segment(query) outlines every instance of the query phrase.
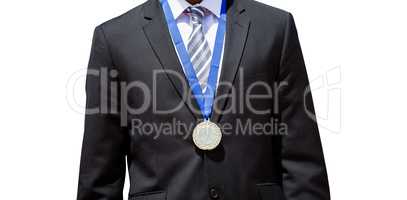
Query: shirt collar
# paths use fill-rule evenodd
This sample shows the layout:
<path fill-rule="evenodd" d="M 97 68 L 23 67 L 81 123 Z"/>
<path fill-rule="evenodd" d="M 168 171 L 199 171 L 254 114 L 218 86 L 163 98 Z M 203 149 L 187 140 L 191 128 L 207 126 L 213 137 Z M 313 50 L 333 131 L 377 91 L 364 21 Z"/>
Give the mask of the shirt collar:
<path fill-rule="evenodd" d="M 178 18 L 184 11 L 184 10 L 190 6 L 192 6 L 190 3 L 185 0 L 167 0 L 173 14 L 174 18 Z M 222 0 L 202 0 L 202 2 L 198 4 L 195 4 L 201 6 L 207 9 L 213 14 L 219 18 L 220 16 Z"/>

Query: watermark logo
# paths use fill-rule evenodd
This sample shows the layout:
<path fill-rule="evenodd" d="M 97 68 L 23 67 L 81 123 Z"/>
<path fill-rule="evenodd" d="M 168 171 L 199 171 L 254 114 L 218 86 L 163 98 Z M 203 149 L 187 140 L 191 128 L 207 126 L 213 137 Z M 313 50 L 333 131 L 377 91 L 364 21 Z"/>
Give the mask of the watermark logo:
<path fill-rule="evenodd" d="M 306 112 L 309 117 L 317 121 L 320 128 L 325 130 L 331 133 L 339 134 L 341 132 L 343 124 L 343 90 L 342 85 L 343 77 L 342 68 L 339 66 L 332 68 L 320 75 L 310 81 L 310 87 L 304 92 L 304 96 L 308 95 L 312 91 L 313 97 L 314 95 L 314 101 L 317 100 L 314 104 L 316 104 L 317 114 L 313 112 L 306 108 Z M 316 96 L 319 98 L 315 98 Z"/>
<path fill-rule="evenodd" d="M 200 114 L 199 107 L 192 106 L 194 98 L 204 98 L 193 95 L 189 86 L 183 75 L 175 71 L 163 70 L 153 70 L 150 85 L 140 80 L 128 81 L 120 80 L 119 71 L 111 68 L 104 67 L 96 69 L 78 70 L 69 77 L 66 87 L 66 99 L 71 109 L 78 113 L 89 115 L 96 115 L 101 114 L 118 116 L 120 120 L 120 125 L 124 127 L 131 126 L 132 134 L 155 135 L 154 139 L 160 135 L 167 135 L 181 132 L 184 137 L 189 135 L 195 124 L 185 124 L 181 121 L 160 122 L 156 124 L 134 117 L 146 113 L 159 116 L 168 115 L 176 116 L 178 111 L 186 106 L 195 114 Z M 231 91 L 215 97 L 213 111 L 223 115 L 231 114 L 237 116 L 235 122 L 220 124 L 225 134 L 232 134 L 269 135 L 273 134 L 288 135 L 290 126 L 284 123 L 284 109 L 290 106 L 290 102 L 303 102 L 303 107 L 297 108 L 300 112 L 304 112 L 306 116 L 318 123 L 319 127 L 333 133 L 340 133 L 342 126 L 342 72 L 340 67 L 335 67 L 310 81 L 311 86 L 305 87 L 304 91 L 296 91 L 295 100 L 284 96 L 291 93 L 292 83 L 283 81 L 277 82 L 271 79 L 246 79 L 243 67 L 236 76 L 237 82 L 233 83 L 219 81 L 218 88 L 211 88 L 207 86 L 207 90 L 216 90 L 220 87 L 227 87 L 226 91 Z M 164 79 L 159 76 L 164 76 L 166 81 L 169 75 L 179 81 L 181 89 L 179 103 L 163 109 L 158 106 L 164 99 L 158 95 L 162 90 L 157 82 Z M 86 79 L 88 96 L 87 105 L 82 105 L 78 99 L 78 85 L 82 86 Z M 316 103 L 318 112 L 316 116 L 311 103 L 310 92 L 319 97 Z M 227 108 L 218 103 L 224 99 L 229 99 Z M 270 118 L 269 122 L 263 119 Z M 137 95 L 133 94 L 137 90 Z"/>

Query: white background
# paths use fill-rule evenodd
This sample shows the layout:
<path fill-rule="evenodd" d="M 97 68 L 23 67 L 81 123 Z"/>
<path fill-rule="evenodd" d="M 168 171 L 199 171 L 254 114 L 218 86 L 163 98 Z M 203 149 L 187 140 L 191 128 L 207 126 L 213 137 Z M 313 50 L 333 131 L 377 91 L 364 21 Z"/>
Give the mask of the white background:
<path fill-rule="evenodd" d="M 262 0 L 267 3 L 292 12 L 297 24 L 310 78 L 314 90 L 314 97 L 320 124 L 320 130 L 326 158 L 333 200 L 390 199 L 406 199 L 405 189 L 407 177 L 406 147 L 407 139 L 406 123 L 407 47 L 407 7 L 402 0 L 377 1 L 373 0 Z M 79 105 L 83 105 L 85 98 L 83 79 L 77 82 L 73 96 L 68 79 L 77 71 L 86 68 L 93 30 L 95 26 L 128 10 L 142 2 L 133 0 L 73 0 L 67 1 L 35 0 L 31 1 L 9 0 L 0 3 L 0 186 L 0 199 L 7 200 L 17 199 L 75 200 L 84 120 Z M 73 98 L 77 103 L 72 104 Z"/>

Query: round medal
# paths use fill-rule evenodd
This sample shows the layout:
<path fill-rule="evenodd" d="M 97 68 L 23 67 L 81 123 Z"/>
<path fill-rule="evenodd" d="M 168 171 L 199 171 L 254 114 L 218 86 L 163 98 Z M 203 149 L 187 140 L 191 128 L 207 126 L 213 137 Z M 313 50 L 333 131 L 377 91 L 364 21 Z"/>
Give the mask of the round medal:
<path fill-rule="evenodd" d="M 194 128 L 192 138 L 193 136 L 193 141 L 194 143 L 199 149 L 204 150 L 212 150 L 216 148 L 220 143 L 222 136 L 221 130 L 218 125 L 212 122 L 208 121 L 205 121 L 200 123 Z"/>

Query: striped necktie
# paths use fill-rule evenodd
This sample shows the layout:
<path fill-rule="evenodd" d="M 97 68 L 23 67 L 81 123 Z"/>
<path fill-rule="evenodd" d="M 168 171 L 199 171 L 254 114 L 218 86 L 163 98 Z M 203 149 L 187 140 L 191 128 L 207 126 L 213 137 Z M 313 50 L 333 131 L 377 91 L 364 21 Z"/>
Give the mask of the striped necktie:
<path fill-rule="evenodd" d="M 210 69 L 211 59 L 212 55 L 207 40 L 205 39 L 205 35 L 203 31 L 203 25 L 202 23 L 205 12 L 204 8 L 200 6 L 193 6 L 186 9 L 190 17 L 190 21 L 193 27 L 193 29 L 189 37 L 187 48 L 193 66 L 203 92 L 205 91 Z"/>

